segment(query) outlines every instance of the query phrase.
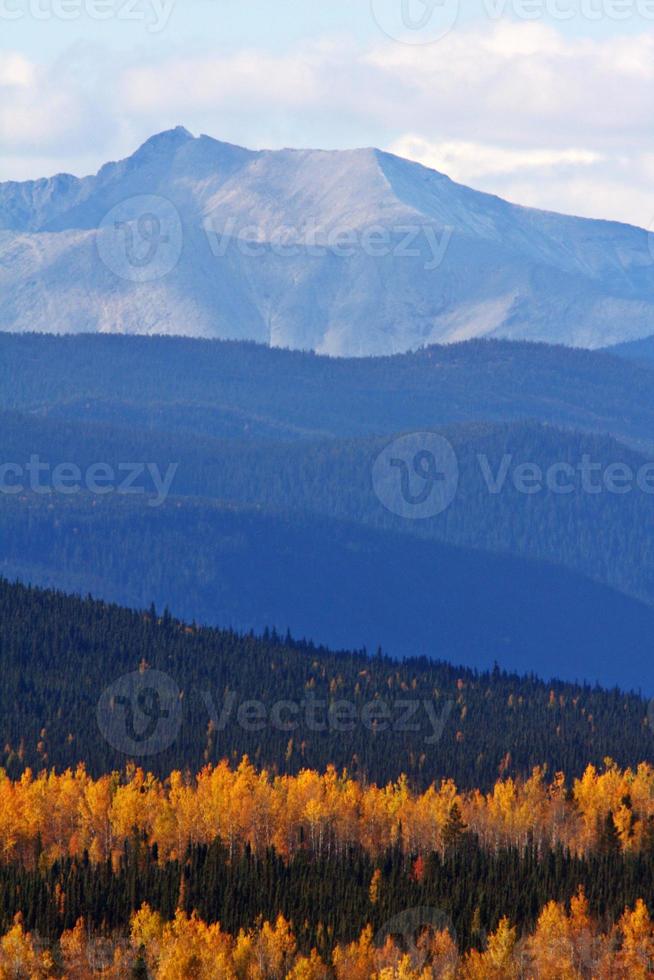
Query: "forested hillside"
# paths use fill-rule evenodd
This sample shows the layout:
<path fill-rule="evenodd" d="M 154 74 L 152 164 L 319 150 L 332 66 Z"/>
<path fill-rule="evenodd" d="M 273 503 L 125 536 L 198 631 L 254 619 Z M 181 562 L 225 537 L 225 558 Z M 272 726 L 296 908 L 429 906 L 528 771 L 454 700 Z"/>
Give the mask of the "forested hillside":
<path fill-rule="evenodd" d="M 389 437 L 276 441 L 218 439 L 195 433 L 166 433 L 79 419 L 62 419 L 10 412 L 0 413 L 0 458 L 27 463 L 34 453 L 42 460 L 73 462 L 84 472 L 100 459 L 118 472 L 121 464 L 144 461 L 156 464 L 161 475 L 174 467 L 171 491 L 181 509 L 187 508 L 188 498 L 197 498 L 193 511 L 213 500 L 237 507 L 255 507 L 273 515 L 298 516 L 304 523 L 312 513 L 461 546 L 525 557 L 561 565 L 645 601 L 654 604 L 654 497 L 634 484 L 629 494 L 607 492 L 600 477 L 611 467 L 625 466 L 636 475 L 646 464 L 646 457 L 608 437 L 572 432 L 537 423 L 489 424 L 477 423 L 438 428 L 456 451 L 459 474 L 457 495 L 448 510 L 431 518 L 411 521 L 387 511 L 376 495 L 372 475 L 375 459 L 389 442 Z M 520 466 L 535 464 L 544 472 L 562 463 L 575 468 L 574 493 L 558 493 L 545 484 L 537 495 L 520 493 L 512 479 Z M 45 558 L 34 536 L 21 541 L 24 566 L 38 567 Z M 596 492 L 585 492 L 579 468 L 584 457 L 599 471 L 591 476 Z M 177 588 L 164 600 L 187 616 L 191 607 L 178 605 Z M 135 485 L 155 493 L 146 471 Z M 49 503 L 57 510 L 62 506 L 61 495 L 52 495 Z M 75 495 L 68 495 L 64 507 L 68 514 L 75 503 Z M 4 560 L 16 561 L 7 539 Z M 92 581 L 99 570 L 79 567 Z M 193 569 L 195 549 L 189 549 L 187 568 Z M 123 584 L 129 572 L 123 569 L 116 579 Z M 499 492 L 492 485 L 504 473 Z M 42 478 L 45 487 L 51 484 L 51 473 Z M 137 597 L 123 595 L 126 601 L 143 601 Z M 0 512 L 8 497 L 0 495 Z"/>
<path fill-rule="evenodd" d="M 428 656 L 488 671 L 495 662 L 515 672 L 533 671 L 546 680 L 554 676 L 654 694 L 654 670 L 649 653 L 654 626 L 653 608 L 554 565 L 439 543 L 313 516 L 303 518 L 261 513 L 258 509 L 171 500 L 156 509 L 123 497 L 101 499 L 84 497 L 8 501 L 0 510 L 0 529 L 5 557 L 0 572 L 11 578 L 96 595 L 127 606 L 167 605 L 175 615 L 206 624 L 262 632 L 267 626 L 334 647 L 380 647 L 396 657 Z"/>
<path fill-rule="evenodd" d="M 152 337 L 12 335 L 0 333 L 0 406 L 7 408 L 128 424 L 135 427 L 198 432 L 219 436 L 293 437 L 370 435 L 465 421 L 507 421 L 531 419 L 653 443 L 654 410 L 648 405 L 652 382 L 651 370 L 605 353 L 518 342 L 482 341 L 431 347 L 413 354 L 374 358 L 336 359 L 242 343 Z"/>
<path fill-rule="evenodd" d="M 639 340 L 618 344 L 612 347 L 608 348 L 606 352 L 612 355 L 621 357 L 634 362 L 640 362 L 642 366 L 650 367 L 654 360 L 654 337 L 648 337 Z"/>
<path fill-rule="evenodd" d="M 507 669 L 653 692 L 649 652 L 654 589 L 653 495 L 638 474 L 648 473 L 649 397 L 654 373 L 609 355 L 524 344 L 473 342 L 390 358 L 344 361 L 247 345 L 157 338 L 0 336 L 0 461 L 3 477 L 0 499 L 0 574 L 139 607 L 154 602 L 184 619 L 243 630 L 272 627 L 334 646 L 381 646 L 394 656 L 428 655 L 488 670 L 496 660 Z M 373 476 L 376 458 L 408 427 L 440 433 L 451 445 L 459 475 L 454 500 L 442 513 L 415 521 L 384 507 Z M 50 491 L 54 468 L 64 465 L 86 474 L 99 464 L 115 473 L 140 467 L 136 482 L 101 493 Z M 522 492 L 515 474 L 536 465 L 543 477 L 537 493 Z M 635 477 L 628 492 L 606 490 L 606 475 L 626 471 Z M 547 480 L 563 466 L 574 474 L 570 491 L 561 492 Z M 25 475 L 33 459 L 47 471 L 38 488 Z M 156 488 L 150 469 L 169 481 Z"/>
<path fill-rule="evenodd" d="M 230 979 L 264 962 L 264 976 L 346 980 L 401 966 L 403 980 L 420 980 L 446 970 L 459 980 L 487 977 L 491 965 L 500 962 L 502 978 L 520 962 L 545 970 L 576 962 L 581 949 L 599 977 L 628 979 L 654 942 L 647 906 L 654 904 L 654 770 L 651 765 L 651 710 L 641 697 L 494 672 L 480 673 L 425 659 L 399 661 L 362 652 L 335 652 L 268 633 L 259 638 L 185 624 L 153 608 L 140 612 L 0 581 L 0 738 L 4 747 L 0 777 L 0 971 L 39 978 L 79 977 L 213 977 L 218 962 Z"/>
<path fill-rule="evenodd" d="M 272 922 L 282 914 L 306 955 L 314 948 L 329 962 L 337 943 L 355 941 L 370 925 L 379 947 L 395 917 L 404 942 L 427 925 L 449 930 L 452 948 L 481 947 L 505 916 L 516 926 L 516 938 L 536 928 L 544 905 L 550 901 L 582 906 L 609 933 L 627 906 L 653 900 L 654 818 L 651 814 L 652 767 L 642 765 L 637 772 L 619 771 L 612 763 L 602 775 L 590 769 L 570 787 L 562 774 L 549 786 L 538 771 L 524 784 L 501 779 L 490 794 L 460 794 L 449 780 L 419 796 L 412 793 L 402 778 L 387 787 L 359 784 L 329 769 L 324 775 L 305 770 L 296 778 L 272 778 L 243 761 L 237 769 L 207 767 L 194 779 L 176 771 L 164 784 L 138 769 L 119 781 L 115 774 L 92 782 L 83 770 L 0 785 L 0 796 L 6 815 L 0 833 L 4 857 L 0 869 L 0 929 L 8 929 L 17 912 L 28 928 L 52 943 L 84 917 L 92 934 L 125 935 L 131 918 L 145 902 L 165 922 L 194 913 L 235 935 L 263 919 Z M 647 915 L 642 930 L 652 930 Z"/>
<path fill-rule="evenodd" d="M 2 763 L 13 777 L 30 768 L 75 766 L 81 761 L 96 775 L 122 768 L 130 758 L 141 759 L 138 740 L 125 739 L 125 716 L 117 707 L 109 742 L 99 729 L 98 705 L 102 692 L 139 668 L 166 673 L 175 696 L 173 721 L 161 730 L 167 737 L 146 764 L 160 774 L 187 767 L 196 772 L 204 763 L 247 756 L 274 771 L 295 773 L 308 766 L 323 770 L 329 763 L 380 783 L 396 779 L 402 771 L 420 787 L 451 777 L 461 788 L 489 787 L 500 773 L 529 775 L 534 766 L 546 765 L 550 775 L 561 769 L 571 778 L 581 775 L 589 762 L 601 766 L 606 756 L 631 767 L 651 756 L 652 740 L 646 701 L 636 696 L 511 675 L 498 670 L 483 674 L 422 658 L 400 662 L 359 652 L 339 653 L 269 635 L 259 638 L 185 625 L 166 615 L 133 612 L 102 603 L 0 582 L 0 697 L 0 743 L 4 747 Z M 351 703 L 355 721 L 331 718 L 341 702 Z M 261 702 L 252 724 L 239 710 L 250 702 Z M 286 708 L 278 718 L 272 708 L 289 701 L 301 707 L 289 718 Z M 315 700 L 317 717 L 309 711 Z"/>
<path fill-rule="evenodd" d="M 31 977 L 47 979 L 74 976 L 112 980 L 156 978 L 162 980 L 194 977 L 198 980 L 216 980 L 217 976 L 238 980 L 239 976 L 267 977 L 276 980 L 379 980 L 398 977 L 402 980 L 490 980 L 527 976 L 581 980 L 590 973 L 599 980 L 631 980 L 648 977 L 654 939 L 654 924 L 641 898 L 605 927 L 600 916 L 592 916 L 585 892 L 581 887 L 568 903 L 549 901 L 540 911 L 533 931 L 521 933 L 508 917 L 502 917 L 492 934 L 474 929 L 484 951 L 474 947 L 462 953 L 448 915 L 442 910 L 419 906 L 390 917 L 376 933 L 370 921 L 353 942 L 337 941 L 352 931 L 353 896 L 348 888 L 347 905 L 350 915 L 341 934 L 319 922 L 316 929 L 316 945 L 309 950 L 307 940 L 313 923 L 306 919 L 298 928 L 281 914 L 231 934 L 218 923 L 207 922 L 179 907 L 170 921 L 146 903 L 129 915 L 129 927 L 113 933 L 97 932 L 83 916 L 61 934 L 59 941 L 46 945 L 40 937 L 25 930 L 22 915 L 0 939 L 0 968 L 14 976 L 19 969 L 29 969 Z M 373 898 L 364 899 L 365 885 L 359 881 L 359 906 L 367 908 L 371 920 L 380 921 Z M 392 897 L 420 897 L 431 892 L 428 888 L 393 889 Z M 88 883 L 88 868 L 81 873 L 73 863 L 70 868 L 77 881 Z M 267 887 L 280 869 L 270 865 L 265 868 Z M 514 869 L 504 867 L 491 884 L 500 887 L 506 882 L 501 874 Z M 306 886 L 306 877 L 289 879 L 294 887 Z M 328 865 L 319 870 L 332 875 L 343 869 Z M 30 878 L 22 878 L 21 886 L 33 884 Z M 447 872 L 457 872 L 459 867 L 446 867 Z M 475 924 L 482 920 L 475 908 Z M 346 899 L 339 889 L 334 897 Z M 132 882 L 138 879 L 131 868 Z"/>

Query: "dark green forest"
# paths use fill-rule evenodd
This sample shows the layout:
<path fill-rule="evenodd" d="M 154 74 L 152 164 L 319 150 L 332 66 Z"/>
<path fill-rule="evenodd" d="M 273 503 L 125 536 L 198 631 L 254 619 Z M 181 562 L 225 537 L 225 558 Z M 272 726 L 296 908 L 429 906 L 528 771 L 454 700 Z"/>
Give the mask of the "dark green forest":
<path fill-rule="evenodd" d="M 82 760 L 94 775 L 124 768 L 131 756 L 121 741 L 115 749 L 99 732 L 97 708 L 103 690 L 144 663 L 167 674 L 181 695 L 182 713 L 176 737 L 155 756 L 135 759 L 162 776 L 179 767 L 195 772 L 206 763 L 248 756 L 258 765 L 293 774 L 306 767 L 322 770 L 330 763 L 382 784 L 405 772 L 418 788 L 451 776 L 461 788 L 491 787 L 500 772 L 527 775 L 535 765 L 546 764 L 551 774 L 562 769 L 570 779 L 581 774 L 590 762 L 600 766 L 608 755 L 624 767 L 651 757 L 653 735 L 649 726 L 647 702 L 638 696 L 508 674 L 498 669 L 481 673 L 422 658 L 399 662 L 378 653 L 336 652 L 268 633 L 260 637 L 185 625 L 164 612 L 136 612 L 96 601 L 0 582 L 0 733 L 3 765 L 14 779 L 26 768 L 73 767 Z M 330 706 L 345 699 L 356 705 L 356 717 L 364 719 L 364 706 L 382 702 L 390 712 L 387 725 L 376 730 L 361 722 L 346 734 L 330 721 Z M 275 724 L 270 711 L 279 701 L 305 702 L 309 698 L 320 703 L 319 727 L 303 711 L 293 732 Z M 266 723 L 255 730 L 242 724 L 237 707 L 252 700 L 264 705 Z M 222 726 L 209 731 L 209 720 L 231 702 L 235 705 Z M 408 709 L 413 711 L 410 730 L 405 718 Z M 433 706 L 432 717 L 424 707 L 425 701 Z"/>
<path fill-rule="evenodd" d="M 119 866 L 90 864 L 86 859 L 56 861 L 47 871 L 30 870 L 20 865 L 0 865 L 0 929 L 7 930 L 16 912 L 22 910 L 26 926 L 52 942 L 66 929 L 72 929 L 81 915 L 96 932 L 113 933 L 126 930 L 131 916 L 145 901 L 170 920 L 178 909 L 198 912 L 204 921 L 215 922 L 234 935 L 260 918 L 271 921 L 281 912 L 292 925 L 301 949 L 307 953 L 314 947 L 328 960 L 337 941 L 354 941 L 369 923 L 376 931 L 406 909 L 437 909 L 463 950 L 484 945 L 485 937 L 497 927 L 500 917 L 507 914 L 523 933 L 532 930 L 544 904 L 551 900 L 567 902 L 583 885 L 592 911 L 602 926 L 609 927 L 639 896 L 649 904 L 654 900 L 654 854 L 625 855 L 608 849 L 577 858 L 561 848 L 540 854 L 533 846 L 485 851 L 471 835 L 465 834 L 444 855 L 430 854 L 416 879 L 414 858 L 394 849 L 376 861 L 356 847 L 341 855 L 318 858 L 302 852 L 286 862 L 271 849 L 264 855 L 255 855 L 247 848 L 232 860 L 222 842 L 188 848 L 183 860 L 160 863 L 155 849 L 136 836 L 126 843 Z M 370 901 L 370 883 L 377 868 L 381 871 L 378 902 Z M 63 898 L 59 905 L 52 900 L 58 885 Z"/>

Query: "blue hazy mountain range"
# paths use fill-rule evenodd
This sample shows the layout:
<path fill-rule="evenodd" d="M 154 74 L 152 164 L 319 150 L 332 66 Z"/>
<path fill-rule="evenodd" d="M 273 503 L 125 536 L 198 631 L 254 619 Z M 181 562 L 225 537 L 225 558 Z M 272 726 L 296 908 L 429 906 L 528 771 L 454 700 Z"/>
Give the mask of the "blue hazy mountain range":
<path fill-rule="evenodd" d="M 649 652 L 654 602 L 654 548 L 650 494 L 640 493 L 519 493 L 509 479 L 500 493 L 489 493 L 478 462 L 482 456 L 495 474 L 509 455 L 513 464 L 576 465 L 586 456 L 605 469 L 618 464 L 635 472 L 647 465 L 652 412 L 647 408 L 654 375 L 647 366 L 600 353 L 521 343 L 480 341 L 393 357 L 338 360 L 241 343 L 155 338 L 2 334 L 0 338 L 1 461 L 25 462 L 34 454 L 51 466 L 67 461 L 84 470 L 95 464 L 155 463 L 161 473 L 176 465 L 169 498 L 162 507 L 151 508 L 151 496 L 22 493 L 0 495 L 0 573 L 143 607 L 153 600 L 185 618 L 242 629 L 273 627 L 339 647 L 378 646 L 400 656 L 423 654 L 484 668 L 496 661 L 511 669 L 654 691 Z M 407 520 L 381 506 L 371 476 L 376 457 L 399 433 L 435 430 L 451 442 L 460 473 L 458 493 L 447 511 L 424 521 Z"/>

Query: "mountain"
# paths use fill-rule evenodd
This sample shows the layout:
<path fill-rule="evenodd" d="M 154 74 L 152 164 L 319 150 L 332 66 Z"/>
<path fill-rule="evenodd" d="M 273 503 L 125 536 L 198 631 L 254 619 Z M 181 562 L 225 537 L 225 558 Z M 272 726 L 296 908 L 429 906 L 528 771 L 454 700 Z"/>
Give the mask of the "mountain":
<path fill-rule="evenodd" d="M 536 496 L 517 491 L 510 474 L 523 464 L 537 464 L 544 473 L 562 463 L 576 470 L 585 456 L 604 471 L 619 465 L 637 474 L 649 458 L 628 443 L 646 447 L 652 432 L 652 370 L 604 353 L 505 341 L 475 341 L 386 358 L 334 359 L 245 343 L 164 338 L 0 334 L 0 460 L 26 465 L 34 454 L 49 465 L 72 463 L 84 473 L 99 462 L 113 467 L 150 462 L 162 474 L 176 467 L 167 506 L 151 509 L 148 496 L 71 494 L 0 493 L 0 572 L 23 580 L 96 595 L 132 606 L 167 605 L 177 614 L 199 622 L 259 629 L 269 625 L 338 646 L 379 644 L 397 656 L 420 652 L 480 666 L 492 664 L 646 688 L 650 674 L 640 658 L 642 628 L 654 605 L 654 538 L 650 495 L 635 487 L 630 494 L 585 492 L 577 478 L 574 493 L 560 494 L 545 486 Z M 458 493 L 445 513 L 411 521 L 383 507 L 371 478 L 376 458 L 398 433 L 435 430 L 451 442 L 459 469 Z M 500 493 L 491 492 L 479 460 L 498 475 L 507 456 L 512 464 Z M 615 657 L 629 647 L 634 656 Z"/>
<path fill-rule="evenodd" d="M 425 656 L 487 671 L 496 660 L 506 670 L 654 693 L 654 671 L 650 654 L 654 609 L 584 577 L 549 563 L 463 548 L 311 515 L 301 517 L 173 497 L 157 510 L 124 497 L 104 500 L 81 494 L 69 503 L 60 497 L 2 502 L 0 509 L 0 575 L 95 596 L 130 606 L 168 606 L 175 615 L 206 624 L 260 632 L 269 627 L 336 648 L 382 648 L 395 657 Z"/>
<path fill-rule="evenodd" d="M 520 422 L 535 420 L 550 425 L 611 435 L 621 440 L 650 447 L 654 444 L 654 407 L 651 400 L 654 377 L 651 367 L 631 363 L 607 353 L 520 342 L 482 340 L 428 348 L 411 354 L 388 357 L 337 359 L 243 343 L 155 337 L 18 335 L 0 332 L 0 409 L 51 416 L 55 419 L 114 424 L 124 428 L 200 434 L 255 442 L 378 435 L 460 422 Z"/>
<path fill-rule="evenodd" d="M 246 434 L 240 439 L 235 426 L 228 427 L 228 437 L 217 438 L 202 431 L 204 425 L 221 425 L 225 416 L 179 402 L 176 407 L 76 401 L 71 407 L 60 403 L 46 414 L 0 412 L 0 458 L 27 466 L 33 455 L 50 466 L 42 484 L 50 486 L 53 466 L 63 461 L 74 465 L 85 475 L 99 460 L 117 473 L 130 462 L 138 465 L 137 487 L 152 496 L 156 486 L 144 463 L 157 470 L 163 485 L 166 473 L 174 473 L 169 489 L 177 508 L 164 514 L 155 527 L 163 529 L 179 509 L 212 510 L 215 502 L 238 509 L 247 508 L 304 528 L 327 518 L 416 538 L 556 564 L 654 606 L 654 531 L 651 520 L 652 496 L 635 484 L 627 495 L 602 489 L 601 473 L 619 465 L 635 475 L 646 465 L 645 457 L 610 438 L 583 434 L 537 423 L 472 423 L 439 427 L 438 432 L 449 441 L 456 456 L 459 476 L 456 496 L 445 511 L 416 521 L 383 507 L 371 478 L 377 458 L 395 438 L 391 435 L 350 438 L 270 438 L 272 427 L 240 419 Z M 104 594 L 131 604 L 148 603 L 148 592 L 126 593 L 106 589 L 121 589 L 131 574 L 123 553 L 106 569 L 96 539 L 104 536 L 103 522 L 119 521 L 117 511 L 87 507 L 80 512 L 74 493 L 67 501 L 68 528 L 78 528 L 75 514 L 93 543 L 75 577 L 75 587 L 85 591 L 102 575 Z M 180 542 L 180 552 L 185 554 L 184 570 L 175 565 L 156 597 L 176 608 L 182 600 L 184 615 L 220 622 L 231 621 L 228 602 L 219 609 L 206 602 L 199 612 L 183 598 L 185 576 L 201 573 L 213 582 L 216 597 L 220 591 L 218 566 L 208 567 L 195 544 Z M 546 485 L 536 494 L 526 495 L 517 489 L 512 478 L 520 466 L 536 464 L 545 475 L 561 463 L 577 471 L 573 493 L 560 494 Z M 20 559 L 25 576 L 41 566 L 42 532 L 28 509 Z M 585 492 L 578 466 L 585 457 L 601 470 L 594 481 L 602 492 Z M 75 571 L 75 548 L 66 557 L 48 582 L 63 587 Z M 162 432 L 161 426 L 176 413 L 182 429 Z M 375 641 L 390 644 L 391 631 L 387 623 Z M 56 496 L 46 504 L 57 521 L 60 511 Z M 0 561 L 8 554 L 10 533 L 0 548 Z M 491 492 L 495 475 L 502 482 L 500 492 Z M 155 427 L 142 428 L 144 419 L 154 416 Z M 7 495 L 0 494 L 0 515 L 4 510 Z M 247 627 L 255 621 L 244 618 L 239 624 Z M 310 620 L 303 631 L 313 636 Z M 291 597 L 294 581 L 285 583 Z M 14 520 L 9 511 L 0 522 Z M 199 419 L 199 432 L 190 428 Z M 501 480 L 506 459 L 511 461 Z"/>
<path fill-rule="evenodd" d="M 87 473 L 94 464 L 156 466 L 160 474 L 176 468 L 166 505 L 152 509 L 149 495 L 72 493 L 0 493 L 0 574 L 137 606 L 155 602 L 190 620 L 246 630 L 272 626 L 336 646 L 378 646 L 400 657 L 421 653 L 481 667 L 493 665 L 650 690 L 654 683 L 646 655 L 654 598 L 654 533 L 651 529 L 651 494 L 598 492 L 557 493 L 546 487 L 535 496 L 517 491 L 509 474 L 500 493 L 490 493 L 479 458 L 495 476 L 508 455 L 512 468 L 535 463 L 545 471 L 563 463 L 576 469 L 585 456 L 604 469 L 618 465 L 637 473 L 648 458 L 626 442 L 646 446 L 652 432 L 652 370 L 604 353 L 505 341 L 475 341 L 391 357 L 335 359 L 244 343 L 163 338 L 0 334 L 0 460 L 25 466 L 35 454 L 51 468 L 65 462 Z M 450 441 L 459 467 L 458 493 L 447 511 L 418 521 L 387 511 L 376 494 L 371 474 L 380 452 L 401 433 L 435 430 Z"/>
<path fill-rule="evenodd" d="M 611 346 L 607 348 L 607 353 L 633 361 L 642 363 L 650 367 L 654 362 L 654 336 L 650 336 L 637 340 L 631 341 Z"/>
<path fill-rule="evenodd" d="M 39 181 L 0 183 L 0 330 L 15 331 L 139 333 L 256 340 L 267 344 L 343 356 L 386 354 L 480 336 L 530 339 L 593 348 L 647 336 L 654 332 L 654 270 L 648 233 L 644 229 L 527 209 L 456 184 L 444 175 L 376 149 L 334 152 L 311 150 L 250 151 L 178 129 L 153 137 L 128 159 L 105 165 L 97 175 L 80 179 L 65 174 Z"/>

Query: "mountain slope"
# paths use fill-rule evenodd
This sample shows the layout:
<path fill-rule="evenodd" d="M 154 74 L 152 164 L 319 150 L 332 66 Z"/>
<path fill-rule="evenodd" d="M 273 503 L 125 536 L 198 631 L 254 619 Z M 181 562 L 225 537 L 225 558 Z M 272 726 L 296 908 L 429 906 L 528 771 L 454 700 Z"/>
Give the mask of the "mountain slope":
<path fill-rule="evenodd" d="M 622 463 L 636 474 L 646 462 L 641 454 L 600 433 L 613 431 L 621 440 L 646 445 L 654 429 L 651 370 L 599 353 L 502 341 L 475 341 L 392 358 L 337 360 L 252 345 L 167 338 L 25 336 L 0 334 L 0 459 L 26 464 L 33 453 L 49 463 L 72 462 L 84 472 L 99 460 L 112 466 L 149 461 L 163 474 L 176 465 L 172 491 L 176 497 L 220 501 L 311 521 L 311 515 L 364 524 L 382 530 L 556 564 L 649 603 L 654 603 L 654 536 L 651 518 L 652 497 L 635 486 L 630 494 L 586 493 L 577 478 L 573 494 L 558 494 L 547 488 L 534 496 L 517 492 L 510 477 L 521 464 L 536 464 L 545 472 L 560 462 L 578 468 L 585 455 L 604 469 Z M 387 512 L 374 492 L 371 477 L 374 461 L 397 432 L 437 429 L 449 438 L 457 455 L 460 476 L 457 496 L 445 513 L 418 522 Z M 481 453 L 492 474 L 501 472 L 504 456 L 512 460 L 502 492 L 491 494 L 478 459 Z M 26 565 L 32 566 L 39 545 L 36 525 L 26 540 Z M 96 572 L 88 564 L 75 586 L 91 588 Z M 122 567 L 105 570 L 111 583 L 123 580 Z M 197 557 L 191 545 L 179 551 L 193 567 Z M 145 593 L 124 598 L 126 602 L 148 602 Z M 570 431 L 584 427 L 600 435 Z"/>
<path fill-rule="evenodd" d="M 410 350 L 429 343 L 490 335 L 596 347 L 645 336 L 654 330 L 654 270 L 646 230 L 526 209 L 459 185 L 436 172 L 374 149 L 338 152 L 304 150 L 250 151 L 205 137 L 195 138 L 181 128 L 153 137 L 129 159 L 104 166 L 96 176 L 79 179 L 63 174 L 48 180 L 0 185 L 0 329 L 16 331 L 158 333 L 242 339 L 339 355 L 370 355 Z M 154 249 L 144 267 L 152 237 L 140 219 L 151 213 L 162 220 L 163 251 Z M 139 258 L 125 259 L 130 240 Z"/>
<path fill-rule="evenodd" d="M 480 675 L 458 666 L 415 659 L 403 662 L 353 651 L 338 653 L 266 634 L 260 638 L 183 625 L 167 616 L 152 616 L 84 599 L 11 585 L 0 578 L 0 763 L 15 778 L 28 766 L 38 771 L 47 766 L 73 767 L 82 759 L 92 773 L 122 769 L 134 747 L 102 739 L 96 719 L 98 698 L 106 688 L 145 660 L 153 670 L 165 671 L 183 694 L 181 724 L 176 738 L 157 755 L 145 758 L 148 769 L 167 775 L 173 768 L 194 770 L 224 758 L 240 760 L 243 754 L 275 771 L 297 772 L 306 767 L 324 768 L 330 764 L 384 783 L 403 771 L 420 786 L 452 777 L 461 788 L 493 786 L 498 773 L 529 775 L 534 766 L 546 764 L 550 774 L 563 769 L 570 778 L 581 775 L 589 762 L 600 766 L 608 755 L 622 765 L 635 765 L 648 755 L 652 735 L 647 722 L 647 702 L 635 696 L 506 674 L 498 670 Z M 317 701 L 346 700 L 353 703 L 362 722 L 364 706 L 374 701 L 390 705 L 394 723 L 412 702 L 429 704 L 443 725 L 440 739 L 428 741 L 434 730 L 423 710 L 410 727 L 357 724 L 346 736 L 335 728 L 328 732 L 301 711 L 294 734 L 271 720 L 274 705 L 305 701 L 310 691 Z M 238 705 L 260 699 L 271 724 L 238 724 Z M 227 691 L 235 694 L 236 708 L 217 731 L 207 731 L 211 695 L 214 710 L 221 711 Z M 451 701 L 457 702 L 449 713 L 442 710 Z"/>
<path fill-rule="evenodd" d="M 642 638 L 648 643 L 652 610 L 634 599 L 654 601 L 654 535 L 651 531 L 651 494 L 586 493 L 577 481 L 575 493 L 520 494 L 509 477 L 501 493 L 489 492 L 477 459 L 482 453 L 494 475 L 508 453 L 515 468 L 522 463 L 577 465 L 585 455 L 602 467 L 622 463 L 638 471 L 644 456 L 604 436 L 568 431 L 576 424 L 637 440 L 651 435 L 651 370 L 604 354 L 516 343 L 479 341 L 390 358 L 338 360 L 244 344 L 159 338 L 2 336 L 0 345 L 0 460 L 26 465 L 34 453 L 51 467 L 68 462 L 86 473 L 93 464 L 157 464 L 160 474 L 177 465 L 168 503 L 157 510 L 115 488 L 113 495 L 0 493 L 0 563 L 6 574 L 103 596 L 132 605 L 164 604 L 192 619 L 247 628 L 272 625 L 340 645 L 380 643 L 397 654 L 423 652 L 476 664 L 492 663 L 648 688 L 649 669 Z M 457 497 L 446 512 L 422 522 L 389 514 L 373 491 L 372 464 L 397 431 L 435 429 L 448 436 L 457 455 L 460 476 Z"/>
<path fill-rule="evenodd" d="M 654 361 L 654 336 L 649 336 L 644 338 L 615 345 L 607 348 L 607 353 L 636 362 L 640 362 L 650 367 Z"/>
<path fill-rule="evenodd" d="M 600 476 L 620 464 L 636 475 L 646 463 L 642 456 L 614 440 L 532 423 L 458 425 L 438 428 L 456 453 L 459 476 L 456 496 L 445 512 L 419 520 L 408 520 L 382 506 L 371 477 L 377 457 L 393 440 L 391 436 L 339 439 L 272 438 L 272 427 L 241 419 L 246 435 L 241 439 L 235 418 L 201 413 L 200 422 L 224 427 L 227 438 L 217 439 L 191 429 L 197 415 L 185 404 L 154 412 L 153 428 L 141 428 L 145 416 L 129 405 L 79 402 L 48 415 L 0 412 L 0 458 L 26 466 L 34 455 L 50 467 L 40 482 L 49 485 L 53 467 L 62 461 L 76 466 L 83 475 L 100 460 L 119 475 L 123 465 L 140 461 L 156 468 L 161 481 L 172 471 L 171 493 L 181 500 L 215 501 L 309 523 L 326 517 L 419 538 L 557 564 L 654 606 L 654 529 L 652 525 L 652 496 L 635 483 L 628 494 L 609 492 Z M 521 465 L 537 465 L 544 475 L 563 462 L 577 472 L 572 493 L 560 493 L 545 484 L 537 494 L 520 493 L 512 480 Z M 578 466 L 586 456 L 599 471 L 591 480 L 602 492 L 585 492 Z M 156 491 L 152 476 L 142 467 L 134 485 L 151 494 Z M 35 524 L 25 542 L 25 555 L 38 555 L 39 533 Z M 190 568 L 199 560 L 192 544 L 180 551 Z M 161 432 L 161 427 L 175 414 L 183 429 Z M 125 597 L 125 602 L 146 602 L 148 594 Z M 110 581 L 123 581 L 123 570 L 111 570 Z M 490 483 L 497 475 L 502 491 L 493 493 Z M 92 509 L 88 514 L 102 521 L 102 512 Z M 84 573 L 95 577 L 92 565 Z"/>
<path fill-rule="evenodd" d="M 654 408 L 651 397 L 654 379 L 652 370 L 603 353 L 505 341 L 478 341 L 432 348 L 409 355 L 364 359 L 332 359 L 245 343 L 211 342 L 188 339 L 84 336 L 61 337 L 0 334 L 0 408 L 49 414 L 60 419 L 111 422 L 122 426 L 254 439 L 278 439 L 367 436 L 469 421 L 504 422 L 534 420 L 563 427 L 610 434 L 619 439 L 647 445 L 654 443 Z"/>
<path fill-rule="evenodd" d="M 532 672 L 546 679 L 552 676 L 654 693 L 654 669 L 651 658 L 654 609 L 563 568 L 505 555 L 495 555 L 313 516 L 287 516 L 175 497 L 158 509 L 148 508 L 141 499 L 77 496 L 71 499 L 17 497 L 0 505 L 1 575 L 96 596 L 131 606 L 168 606 L 175 615 L 205 624 L 261 631 L 268 626 L 335 647 L 378 648 L 399 657 L 426 656 L 487 670 L 496 662 L 509 671 Z"/>

